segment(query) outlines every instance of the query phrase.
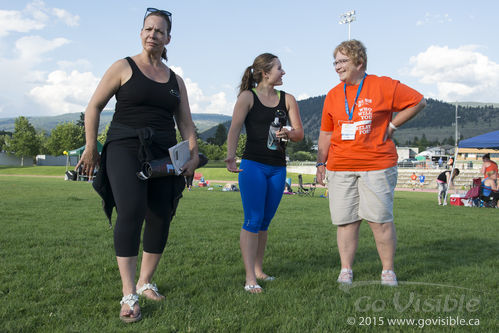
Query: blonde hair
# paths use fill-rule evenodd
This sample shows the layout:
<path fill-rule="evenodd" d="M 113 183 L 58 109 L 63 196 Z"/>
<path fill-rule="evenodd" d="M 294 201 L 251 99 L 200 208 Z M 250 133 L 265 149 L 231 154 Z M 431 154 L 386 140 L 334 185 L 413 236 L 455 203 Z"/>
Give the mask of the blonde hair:
<path fill-rule="evenodd" d="M 341 43 L 336 47 L 333 54 L 334 58 L 336 58 L 337 53 L 340 52 L 345 55 L 349 57 L 356 66 L 363 64 L 362 69 L 366 71 L 367 65 L 367 52 L 365 47 L 361 41 L 355 40 L 349 40 Z"/>

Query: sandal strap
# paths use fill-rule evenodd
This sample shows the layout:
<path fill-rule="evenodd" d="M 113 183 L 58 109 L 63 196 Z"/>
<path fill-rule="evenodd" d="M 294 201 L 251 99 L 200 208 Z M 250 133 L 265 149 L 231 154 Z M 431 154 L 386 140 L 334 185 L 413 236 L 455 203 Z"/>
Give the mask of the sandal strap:
<path fill-rule="evenodd" d="M 137 294 L 128 294 L 130 295 L 123 296 L 122 300 L 120 301 L 120 305 L 127 304 L 130 308 L 132 312 L 133 310 L 134 305 L 138 302 L 139 298 Z"/>
<path fill-rule="evenodd" d="M 247 291 L 253 290 L 256 289 L 260 289 L 264 290 L 263 289 L 260 285 L 256 284 L 257 285 L 245 285 L 244 289 Z"/>
<path fill-rule="evenodd" d="M 157 296 L 159 296 L 159 292 L 156 284 L 154 283 L 147 283 L 142 286 L 142 287 L 137 290 L 137 294 L 140 295 L 142 295 L 144 291 L 149 290 L 151 290 L 156 293 Z"/>

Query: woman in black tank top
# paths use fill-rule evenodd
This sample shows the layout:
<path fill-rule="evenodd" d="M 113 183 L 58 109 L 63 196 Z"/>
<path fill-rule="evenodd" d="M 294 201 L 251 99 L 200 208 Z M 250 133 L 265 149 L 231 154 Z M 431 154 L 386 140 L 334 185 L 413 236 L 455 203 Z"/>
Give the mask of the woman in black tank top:
<path fill-rule="evenodd" d="M 184 81 L 162 62 L 162 58 L 166 59 L 166 46 L 170 41 L 171 13 L 148 7 L 140 35 L 143 49 L 141 53 L 115 62 L 104 75 L 89 103 L 85 113 L 86 148 L 76 168 L 81 166 L 86 174 L 93 175 L 95 167 L 100 166 L 95 187 L 103 198 L 105 211 L 110 220 L 113 206 L 117 208 L 117 218 L 114 233 L 114 240 L 116 255 L 123 286 L 120 317 L 125 322 L 133 322 L 141 319 L 138 294 L 154 300 L 165 299 L 151 281 L 167 241 L 169 226 L 185 184 L 183 176 L 191 176 L 199 162 L 195 131 L 188 102 Z M 184 175 L 141 180 L 135 175 L 142 165 L 138 156 L 146 144 L 149 154 L 155 159 L 167 156 L 169 147 L 175 145 L 175 122 L 184 140 L 188 140 L 191 158 L 183 167 Z M 117 100 L 116 109 L 101 159 L 97 151 L 97 135 L 100 113 L 114 94 Z M 142 261 L 139 279 L 135 282 L 135 276 L 142 225 L 145 218 Z M 148 137 L 146 133 L 155 133 Z"/>
<path fill-rule="evenodd" d="M 240 235 L 240 246 L 246 273 L 245 290 L 251 293 L 259 293 L 263 291 L 262 287 L 257 284 L 257 280 L 270 281 L 274 279 L 263 272 L 262 264 L 267 240 L 267 230 L 282 197 L 286 172 L 285 149 L 282 139 L 297 141 L 302 140 L 304 135 L 301 119 L 296 101 L 292 95 L 273 89 L 282 84 L 282 77 L 285 73 L 278 58 L 274 55 L 265 53 L 258 56 L 254 61 L 253 65 L 248 67 L 244 73 L 240 87 L 240 92 L 235 106 L 227 140 L 227 157 L 225 161 L 228 171 L 239 173 L 239 183 L 244 212 L 244 222 Z M 243 123 L 245 124 L 247 136 L 246 145 L 240 170 L 236 164 L 236 148 Z M 292 127 L 284 128 L 288 119 Z"/>

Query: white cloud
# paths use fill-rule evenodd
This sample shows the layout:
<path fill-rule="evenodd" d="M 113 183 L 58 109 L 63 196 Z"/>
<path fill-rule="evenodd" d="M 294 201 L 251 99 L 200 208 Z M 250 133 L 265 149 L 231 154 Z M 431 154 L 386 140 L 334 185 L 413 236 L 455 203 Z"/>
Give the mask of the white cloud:
<path fill-rule="evenodd" d="M 49 74 L 44 85 L 33 88 L 29 93 L 32 98 L 46 109 L 48 113 L 53 115 L 71 112 L 83 112 L 100 79 L 96 77 L 90 72 L 86 72 L 82 73 L 75 70 L 69 73 L 61 70 L 56 70 Z"/>
<path fill-rule="evenodd" d="M 21 115 L 41 115 L 47 113 L 53 114 L 65 112 L 70 109 L 69 105 L 78 105 L 78 112 L 82 107 L 82 99 L 86 99 L 83 106 L 87 103 L 94 86 L 90 91 L 83 92 L 89 84 L 82 73 L 77 85 L 73 85 L 69 82 L 59 84 L 54 81 L 54 70 L 58 69 L 68 72 L 67 76 L 79 76 L 73 73 L 88 72 L 91 66 L 85 59 L 72 60 L 72 62 L 62 60 L 57 63 L 47 54 L 69 43 L 67 38 L 55 38 L 49 39 L 36 35 L 32 35 L 36 30 L 42 35 L 45 28 L 49 25 L 61 24 L 72 26 L 78 25 L 79 17 L 62 9 L 47 7 L 44 1 L 36 0 L 28 3 L 23 10 L 0 10 L 0 72 L 2 76 L 0 83 L 0 117 L 8 117 Z M 56 86 L 61 91 L 51 91 L 56 96 L 54 104 L 49 102 L 47 95 L 51 88 L 55 90 Z M 78 84 L 83 84 L 79 88 Z"/>
<path fill-rule="evenodd" d="M 194 82 L 188 77 L 184 77 L 184 73 L 181 67 L 171 66 L 171 68 L 174 72 L 182 77 L 186 86 L 191 113 L 215 113 L 219 114 L 232 115 L 233 107 L 233 103 L 227 102 L 227 93 L 223 91 L 210 95 L 206 95 L 200 87 L 198 83 Z M 225 90 L 228 86 L 223 86 Z"/>
<path fill-rule="evenodd" d="M 0 37 L 6 36 L 11 32 L 21 32 L 25 33 L 34 30 L 39 30 L 45 27 L 45 23 L 43 22 L 24 17 L 21 12 L 17 11 L 0 10 Z"/>
<path fill-rule="evenodd" d="M 478 46 L 474 45 L 467 45 L 454 49 L 445 46 L 430 46 L 426 51 L 422 52 L 417 55 L 410 58 L 411 67 L 409 74 L 418 78 L 421 83 L 432 85 L 436 85 L 437 92 L 431 92 L 429 96 L 448 101 L 461 100 L 481 100 L 491 102 L 497 99 L 497 92 L 499 89 L 499 64 L 492 61 L 486 56 L 477 51 Z"/>
<path fill-rule="evenodd" d="M 66 24 L 66 25 L 71 26 L 78 26 L 79 24 L 79 16 L 77 15 L 73 15 L 65 10 L 57 8 L 52 8 L 52 13 Z"/>
<path fill-rule="evenodd" d="M 48 9 L 43 1 L 35 0 L 28 4 L 25 9 L 21 11 L 15 10 L 0 10 L 0 37 L 6 36 L 13 32 L 26 33 L 35 30 L 41 30 L 48 24 L 51 22 L 51 18 L 54 17 L 63 22 L 69 26 L 77 26 L 79 23 L 79 15 L 74 15 L 63 9 L 56 8 Z"/>
<path fill-rule="evenodd" d="M 39 36 L 28 36 L 20 38 L 16 42 L 16 48 L 20 55 L 20 59 L 35 61 L 37 62 L 40 61 L 40 56 L 43 54 L 53 50 L 57 48 L 70 42 L 70 41 L 64 38 L 56 38 L 52 40 L 48 40 L 43 38 Z"/>
<path fill-rule="evenodd" d="M 424 18 L 417 21 L 415 24 L 419 26 L 424 25 L 431 23 L 437 23 L 442 24 L 452 22 L 452 19 L 449 14 L 432 14 L 428 12 L 427 12 L 424 17 Z"/>
<path fill-rule="evenodd" d="M 297 100 L 302 100 L 310 98 L 310 95 L 306 93 L 303 93 L 297 96 Z"/>
<path fill-rule="evenodd" d="M 74 61 L 68 61 L 64 60 L 60 61 L 57 62 L 58 67 L 62 70 L 68 70 L 66 71 L 72 70 L 87 71 L 91 70 L 92 66 L 92 65 L 88 60 L 84 59 L 78 59 Z"/>

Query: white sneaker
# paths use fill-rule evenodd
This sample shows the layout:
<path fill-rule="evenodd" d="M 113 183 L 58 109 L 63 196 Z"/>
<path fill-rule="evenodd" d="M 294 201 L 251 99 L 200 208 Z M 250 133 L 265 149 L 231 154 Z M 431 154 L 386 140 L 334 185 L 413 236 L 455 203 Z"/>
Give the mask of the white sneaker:
<path fill-rule="evenodd" d="M 381 283 L 382 285 L 391 286 L 397 286 L 398 284 L 397 279 L 395 273 L 391 270 L 383 270 L 381 276 Z"/>
<path fill-rule="evenodd" d="M 353 273 L 351 269 L 343 268 L 343 270 L 342 268 L 338 277 L 337 282 L 345 284 L 352 284 L 353 277 Z"/>

